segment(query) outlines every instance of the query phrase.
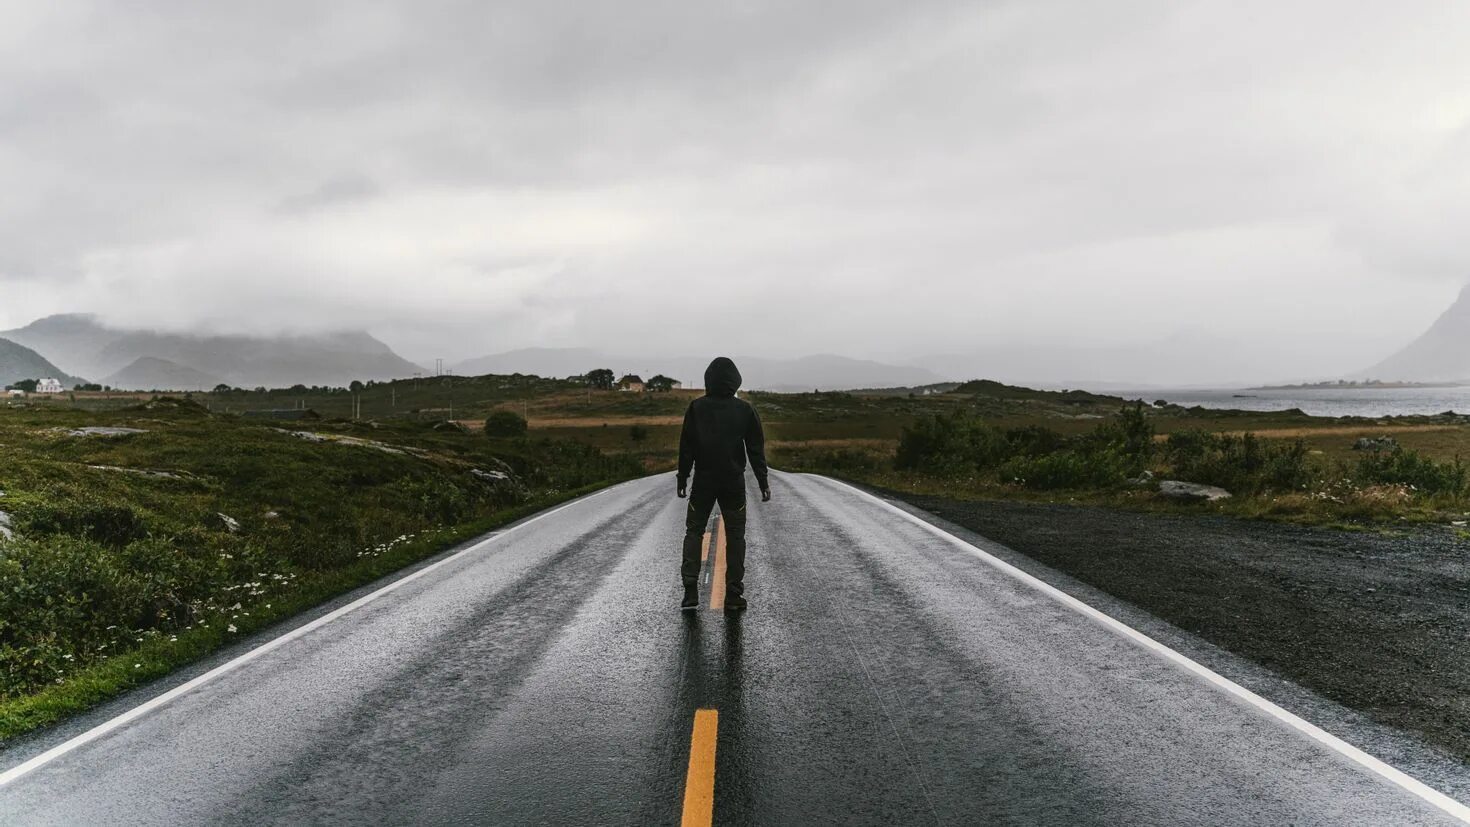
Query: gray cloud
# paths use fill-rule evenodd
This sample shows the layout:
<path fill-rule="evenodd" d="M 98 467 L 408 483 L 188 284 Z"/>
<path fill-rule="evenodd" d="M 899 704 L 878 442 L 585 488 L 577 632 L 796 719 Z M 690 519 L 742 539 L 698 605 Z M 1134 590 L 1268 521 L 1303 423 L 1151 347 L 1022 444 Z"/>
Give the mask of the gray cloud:
<path fill-rule="evenodd" d="M 916 3 L 470 3 L 33 4 L 0 9 L 0 330 L 52 311 L 93 310 L 122 325 L 257 331 L 368 327 L 415 358 L 460 358 L 525 345 L 586 345 L 627 352 L 701 347 L 767 355 L 826 352 L 894 358 L 972 350 L 1002 342 L 1125 345 L 1193 335 L 1250 341 L 1230 378 L 1340 372 L 1371 362 L 1430 322 L 1470 273 L 1459 230 L 1470 216 L 1467 146 L 1470 11 L 1452 1 L 1391 8 L 1375 3 L 932 2 Z"/>

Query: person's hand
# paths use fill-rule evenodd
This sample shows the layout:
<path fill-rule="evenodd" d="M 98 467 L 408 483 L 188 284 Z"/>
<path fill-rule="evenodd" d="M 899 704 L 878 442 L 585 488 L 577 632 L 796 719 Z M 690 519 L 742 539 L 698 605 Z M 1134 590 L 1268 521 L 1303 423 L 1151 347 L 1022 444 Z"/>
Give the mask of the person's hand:
<path fill-rule="evenodd" d="M 761 502 L 769 502 L 771 499 L 771 491 L 768 486 L 761 489 Z"/>
<path fill-rule="evenodd" d="M 677 483 L 677 498 L 685 498 L 687 495 L 687 486 L 684 482 Z"/>

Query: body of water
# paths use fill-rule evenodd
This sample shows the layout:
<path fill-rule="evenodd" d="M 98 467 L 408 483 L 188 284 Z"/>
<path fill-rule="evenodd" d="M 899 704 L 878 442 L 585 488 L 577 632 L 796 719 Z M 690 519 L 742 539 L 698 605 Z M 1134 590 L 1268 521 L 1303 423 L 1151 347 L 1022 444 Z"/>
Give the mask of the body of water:
<path fill-rule="evenodd" d="M 1448 411 L 1470 414 L 1470 386 L 1448 387 L 1374 388 L 1328 388 L 1261 390 L 1228 389 L 1224 390 L 1175 390 L 1119 391 L 1117 395 L 1151 402 L 1161 399 L 1184 406 L 1260 411 L 1277 411 L 1297 408 L 1313 416 L 1335 417 L 1350 416 L 1372 417 L 1439 414 Z"/>

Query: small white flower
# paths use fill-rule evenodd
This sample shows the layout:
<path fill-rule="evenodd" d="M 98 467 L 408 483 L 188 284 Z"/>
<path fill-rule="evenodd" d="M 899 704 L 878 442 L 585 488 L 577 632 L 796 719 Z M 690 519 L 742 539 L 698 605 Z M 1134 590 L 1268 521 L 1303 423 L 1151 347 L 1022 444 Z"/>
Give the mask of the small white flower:
<path fill-rule="evenodd" d="M 135 663 L 134 666 L 135 669 L 140 668 L 141 668 L 141 664 L 139 663 Z"/>
<path fill-rule="evenodd" d="M 234 624 L 230 624 L 227 628 L 227 632 L 233 633 L 237 632 L 237 628 Z"/>

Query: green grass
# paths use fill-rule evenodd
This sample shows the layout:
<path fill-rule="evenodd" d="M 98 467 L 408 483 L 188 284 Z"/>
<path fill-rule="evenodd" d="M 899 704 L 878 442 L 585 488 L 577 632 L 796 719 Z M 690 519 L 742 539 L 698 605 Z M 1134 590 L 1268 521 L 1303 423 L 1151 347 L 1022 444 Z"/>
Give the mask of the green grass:
<path fill-rule="evenodd" d="M 296 612 L 515 516 L 595 486 L 644 473 L 636 456 L 608 454 L 576 441 L 542 438 L 492 438 L 439 421 L 269 423 L 210 413 L 195 404 L 165 401 L 125 411 L 0 409 L 0 508 L 9 513 L 17 537 L 0 542 L 0 739 L 12 736 L 188 662 L 230 639 Z M 76 436 L 69 431 L 88 426 L 124 426 L 141 432 L 122 436 Z"/>
<path fill-rule="evenodd" d="M 356 588 L 375 581 L 472 538 L 556 504 L 597 490 L 613 482 L 609 480 L 554 494 L 457 527 L 437 529 L 379 555 L 370 556 L 333 571 L 313 573 L 294 583 L 291 591 L 269 601 L 259 601 L 237 612 L 219 612 L 176 634 L 148 636 L 134 646 L 117 651 L 67 676 L 63 681 L 20 696 L 0 700 L 0 744 L 38 728 L 50 725 L 194 662 L 223 647 Z"/>

